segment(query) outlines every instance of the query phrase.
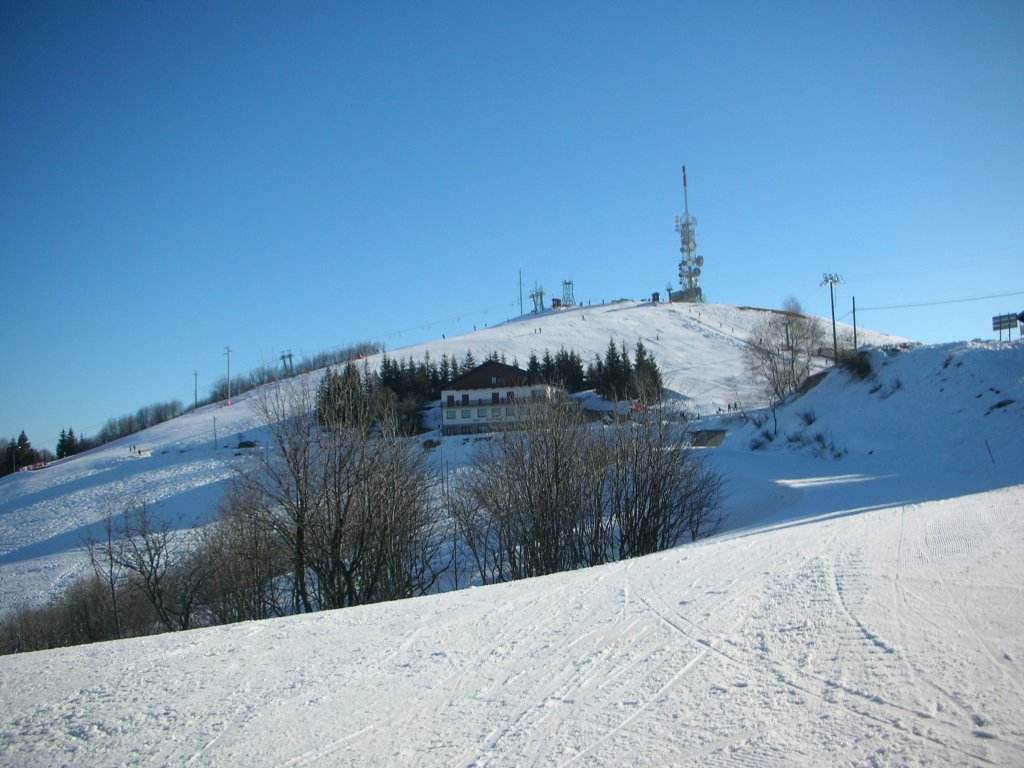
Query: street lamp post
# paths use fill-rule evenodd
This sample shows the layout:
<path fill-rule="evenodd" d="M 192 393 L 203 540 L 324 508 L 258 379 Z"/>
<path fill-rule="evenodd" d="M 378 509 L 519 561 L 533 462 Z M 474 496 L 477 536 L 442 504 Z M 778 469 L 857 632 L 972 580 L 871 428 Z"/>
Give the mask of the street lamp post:
<path fill-rule="evenodd" d="M 834 355 L 833 360 L 835 364 L 838 360 L 838 349 L 835 316 L 835 285 L 843 283 L 843 279 L 837 274 L 833 273 L 825 273 L 820 285 L 829 284 L 830 290 L 831 310 L 833 337 L 833 351 Z"/>
<path fill-rule="evenodd" d="M 232 406 L 231 397 L 231 389 L 230 366 L 230 357 L 231 351 L 230 347 L 225 347 L 225 354 L 227 358 L 227 405 Z"/>

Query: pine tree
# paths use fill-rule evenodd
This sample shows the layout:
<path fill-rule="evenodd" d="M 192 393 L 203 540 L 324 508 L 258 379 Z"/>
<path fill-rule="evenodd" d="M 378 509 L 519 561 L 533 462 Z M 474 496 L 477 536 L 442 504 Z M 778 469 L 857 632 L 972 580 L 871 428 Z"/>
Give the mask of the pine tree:
<path fill-rule="evenodd" d="M 610 340 L 604 358 L 603 365 L 600 370 L 597 392 L 605 397 L 617 400 L 624 396 L 624 386 L 626 382 L 626 378 L 623 374 L 622 358 L 613 340 Z"/>
<path fill-rule="evenodd" d="M 18 438 L 15 449 L 15 464 L 18 469 L 32 465 L 38 461 L 38 454 L 32 447 L 30 442 L 26 434 L 23 429 Z"/>
<path fill-rule="evenodd" d="M 579 392 L 585 388 L 585 378 L 583 362 L 579 355 L 574 351 L 569 351 L 562 347 L 554 358 L 557 381 L 569 392 Z"/>
<path fill-rule="evenodd" d="M 660 370 L 654 358 L 648 354 L 642 342 L 638 340 L 636 347 L 633 374 L 633 382 L 634 396 L 642 399 L 647 403 L 652 403 L 660 400 L 663 388 L 663 382 Z"/>
<path fill-rule="evenodd" d="M 363 416 L 368 405 L 367 395 L 357 366 L 349 362 L 340 374 L 329 368 L 325 373 L 317 392 L 316 401 L 317 417 L 318 423 L 324 426 L 335 428 L 355 423 Z"/>
<path fill-rule="evenodd" d="M 554 384 L 557 378 L 557 372 L 554 359 L 549 350 L 545 349 L 545 351 L 541 366 L 541 371 L 544 381 L 549 384 Z"/>
<path fill-rule="evenodd" d="M 540 362 L 535 353 L 531 351 L 526 371 L 527 370 L 531 377 L 539 377 L 541 372 Z"/>
<path fill-rule="evenodd" d="M 10 439 L 7 443 L 4 451 L 3 460 L 0 464 L 0 476 L 4 476 L 16 471 L 17 467 L 16 465 L 17 445 L 15 439 Z"/>
<path fill-rule="evenodd" d="M 443 352 L 438 373 L 439 373 L 439 388 L 443 388 L 452 381 L 452 373 L 447 354 Z"/>

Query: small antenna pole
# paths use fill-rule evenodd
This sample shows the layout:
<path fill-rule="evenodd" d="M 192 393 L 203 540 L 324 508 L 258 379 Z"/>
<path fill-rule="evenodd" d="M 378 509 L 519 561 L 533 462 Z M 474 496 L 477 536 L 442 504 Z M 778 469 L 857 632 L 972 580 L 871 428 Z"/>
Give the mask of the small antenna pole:
<path fill-rule="evenodd" d="M 687 179 L 686 174 L 685 163 L 682 167 L 683 182 L 684 196 L 684 216 L 688 217 L 688 198 Z"/>
<path fill-rule="evenodd" d="M 230 357 L 231 351 L 230 347 L 225 347 L 225 354 L 227 358 L 227 405 L 232 406 L 231 397 L 231 388 L 230 365 Z"/>
<path fill-rule="evenodd" d="M 852 298 L 853 320 L 853 328 L 854 350 L 855 352 L 858 348 L 857 333 L 856 306 L 856 301 L 855 296 Z"/>
<path fill-rule="evenodd" d="M 520 265 L 518 276 L 519 288 L 519 299 L 520 317 L 523 313 L 523 294 L 522 271 Z"/>

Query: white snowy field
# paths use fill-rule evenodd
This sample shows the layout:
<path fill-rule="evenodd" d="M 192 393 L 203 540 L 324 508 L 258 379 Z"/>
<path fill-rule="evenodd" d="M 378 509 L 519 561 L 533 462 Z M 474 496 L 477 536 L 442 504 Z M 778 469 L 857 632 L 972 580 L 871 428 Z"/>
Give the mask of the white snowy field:
<path fill-rule="evenodd" d="M 777 765 L 1019 765 L 1024 763 L 1022 598 L 1024 489 L 1019 486 L 953 500 L 913 504 L 735 534 L 633 561 L 550 577 L 375 606 L 10 657 L 0 659 L 0 763 L 13 766 L 114 765 L 300 766 L 305 765 Z M 826 494 L 841 501 L 842 480 Z"/>
<path fill-rule="evenodd" d="M 752 403 L 756 394 L 741 385 L 740 343 L 757 312 L 725 307 L 678 308 L 631 305 L 592 309 L 570 330 L 552 331 L 572 313 L 539 319 L 540 332 L 513 322 L 468 337 L 525 361 L 518 339 L 533 335 L 583 351 L 647 328 L 642 338 L 671 376 L 670 386 L 729 435 L 722 447 L 700 453 L 724 474 L 727 494 L 724 534 L 668 552 L 594 569 L 368 607 L 0 658 L 0 765 L 695 765 L 1024 765 L 1024 469 L 1024 345 L 961 343 L 895 352 L 871 351 L 874 376 L 861 381 L 834 370 L 807 394 L 779 410 L 777 436 L 771 418 L 760 427 L 716 410 L 729 402 Z M 204 428 L 216 412 L 220 435 L 259 431 L 245 399 L 235 407 L 187 416 L 156 428 L 134 441 L 154 451 L 148 459 L 127 459 L 127 442 L 0 484 L 0 584 L 7 595 L 17 594 L 19 580 L 45 595 L 59 569 L 81 554 L 71 537 L 124 492 L 150 493 L 162 509 L 196 517 L 214 503 L 221 483 L 245 457 L 214 447 Z M 450 460 L 464 453 L 464 438 L 451 438 L 443 448 Z M 445 349 L 464 355 L 467 338 Z"/>

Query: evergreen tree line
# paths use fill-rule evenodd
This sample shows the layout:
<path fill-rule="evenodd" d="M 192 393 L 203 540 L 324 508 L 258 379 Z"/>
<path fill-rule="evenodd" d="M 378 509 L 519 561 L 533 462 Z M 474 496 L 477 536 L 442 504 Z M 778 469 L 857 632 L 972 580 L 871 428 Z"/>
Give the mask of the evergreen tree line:
<path fill-rule="evenodd" d="M 54 456 L 48 449 L 34 449 L 24 430 L 17 437 L 9 439 L 4 448 L 2 461 L 0 461 L 0 477 L 4 476 L 37 464 L 44 464 L 53 460 Z"/>
<path fill-rule="evenodd" d="M 586 422 L 578 408 L 566 400 L 535 409 L 523 428 L 498 434 L 457 474 L 440 476 L 420 442 L 404 437 L 394 411 L 366 398 L 352 381 L 329 408 L 313 406 L 319 395 L 300 382 L 260 390 L 255 398 L 269 436 L 265 450 L 252 454 L 253 465 L 232 481 L 211 524 L 185 531 L 138 502 L 110 517 L 91 547 L 93 571 L 41 608 L 21 607 L 0 618 L 0 652 L 8 653 L 403 599 L 472 584 L 504 581 L 598 564 L 654 552 L 711 534 L 720 522 L 720 478 L 686 447 L 685 422 L 661 409 L 647 409 L 606 428 Z"/>
<path fill-rule="evenodd" d="M 584 366 L 583 359 L 576 351 L 562 347 L 554 354 L 547 348 L 540 359 L 534 352 L 529 357 L 526 370 L 548 384 L 561 387 L 570 393 L 592 390 L 611 401 L 642 399 L 650 403 L 660 400 L 663 389 L 662 375 L 654 357 L 648 353 L 641 340 L 637 342 L 632 360 L 624 342 L 617 346 L 611 338 L 603 356 L 595 354 L 594 359 Z"/>
<path fill-rule="evenodd" d="M 408 431 L 415 432 L 421 428 L 419 414 L 424 404 L 441 398 L 441 393 L 451 382 L 479 365 L 470 350 L 461 359 L 443 354 L 437 362 L 428 353 L 418 362 L 413 357 L 393 359 L 383 354 L 377 371 L 371 371 L 365 362 L 361 370 L 350 362 L 340 371 L 328 368 L 320 385 L 317 397 L 317 409 L 329 421 L 344 423 L 357 413 L 330 413 L 338 403 L 353 403 L 360 394 L 363 399 L 387 405 L 398 414 L 400 424 Z M 661 373 L 655 360 L 638 340 L 632 360 L 623 342 L 618 347 L 611 339 L 603 359 L 598 354 L 585 368 L 581 354 L 563 347 L 553 354 L 546 348 L 542 358 L 531 352 L 525 370 L 548 384 L 559 386 L 572 393 L 593 389 L 610 400 L 641 399 L 649 403 L 660 401 L 663 385 Z M 484 359 L 506 364 L 505 355 L 493 352 Z M 519 367 L 518 360 L 514 359 L 511 365 Z"/>
<path fill-rule="evenodd" d="M 368 407 L 377 413 L 386 413 L 396 416 L 400 427 L 407 433 L 421 432 L 420 411 L 426 403 L 440 398 L 442 390 L 455 379 L 476 367 L 478 363 L 470 350 L 461 359 L 444 353 L 437 362 L 427 352 L 422 360 L 416 361 L 413 357 L 394 359 L 383 353 L 377 371 L 371 371 L 365 360 L 361 369 L 349 361 L 341 371 L 328 368 L 320 384 L 316 398 L 316 409 L 323 423 L 343 425 L 362 416 Z M 494 352 L 486 359 L 505 363 L 505 356 Z"/>
<path fill-rule="evenodd" d="M 598 355 L 587 368 L 586 377 L 589 388 L 593 388 L 597 393 L 611 400 L 642 400 L 650 404 L 660 400 L 663 389 L 663 379 L 659 368 L 653 356 L 649 354 L 641 341 L 637 341 L 632 361 L 624 343 L 618 347 L 610 340 L 603 359 Z"/>

